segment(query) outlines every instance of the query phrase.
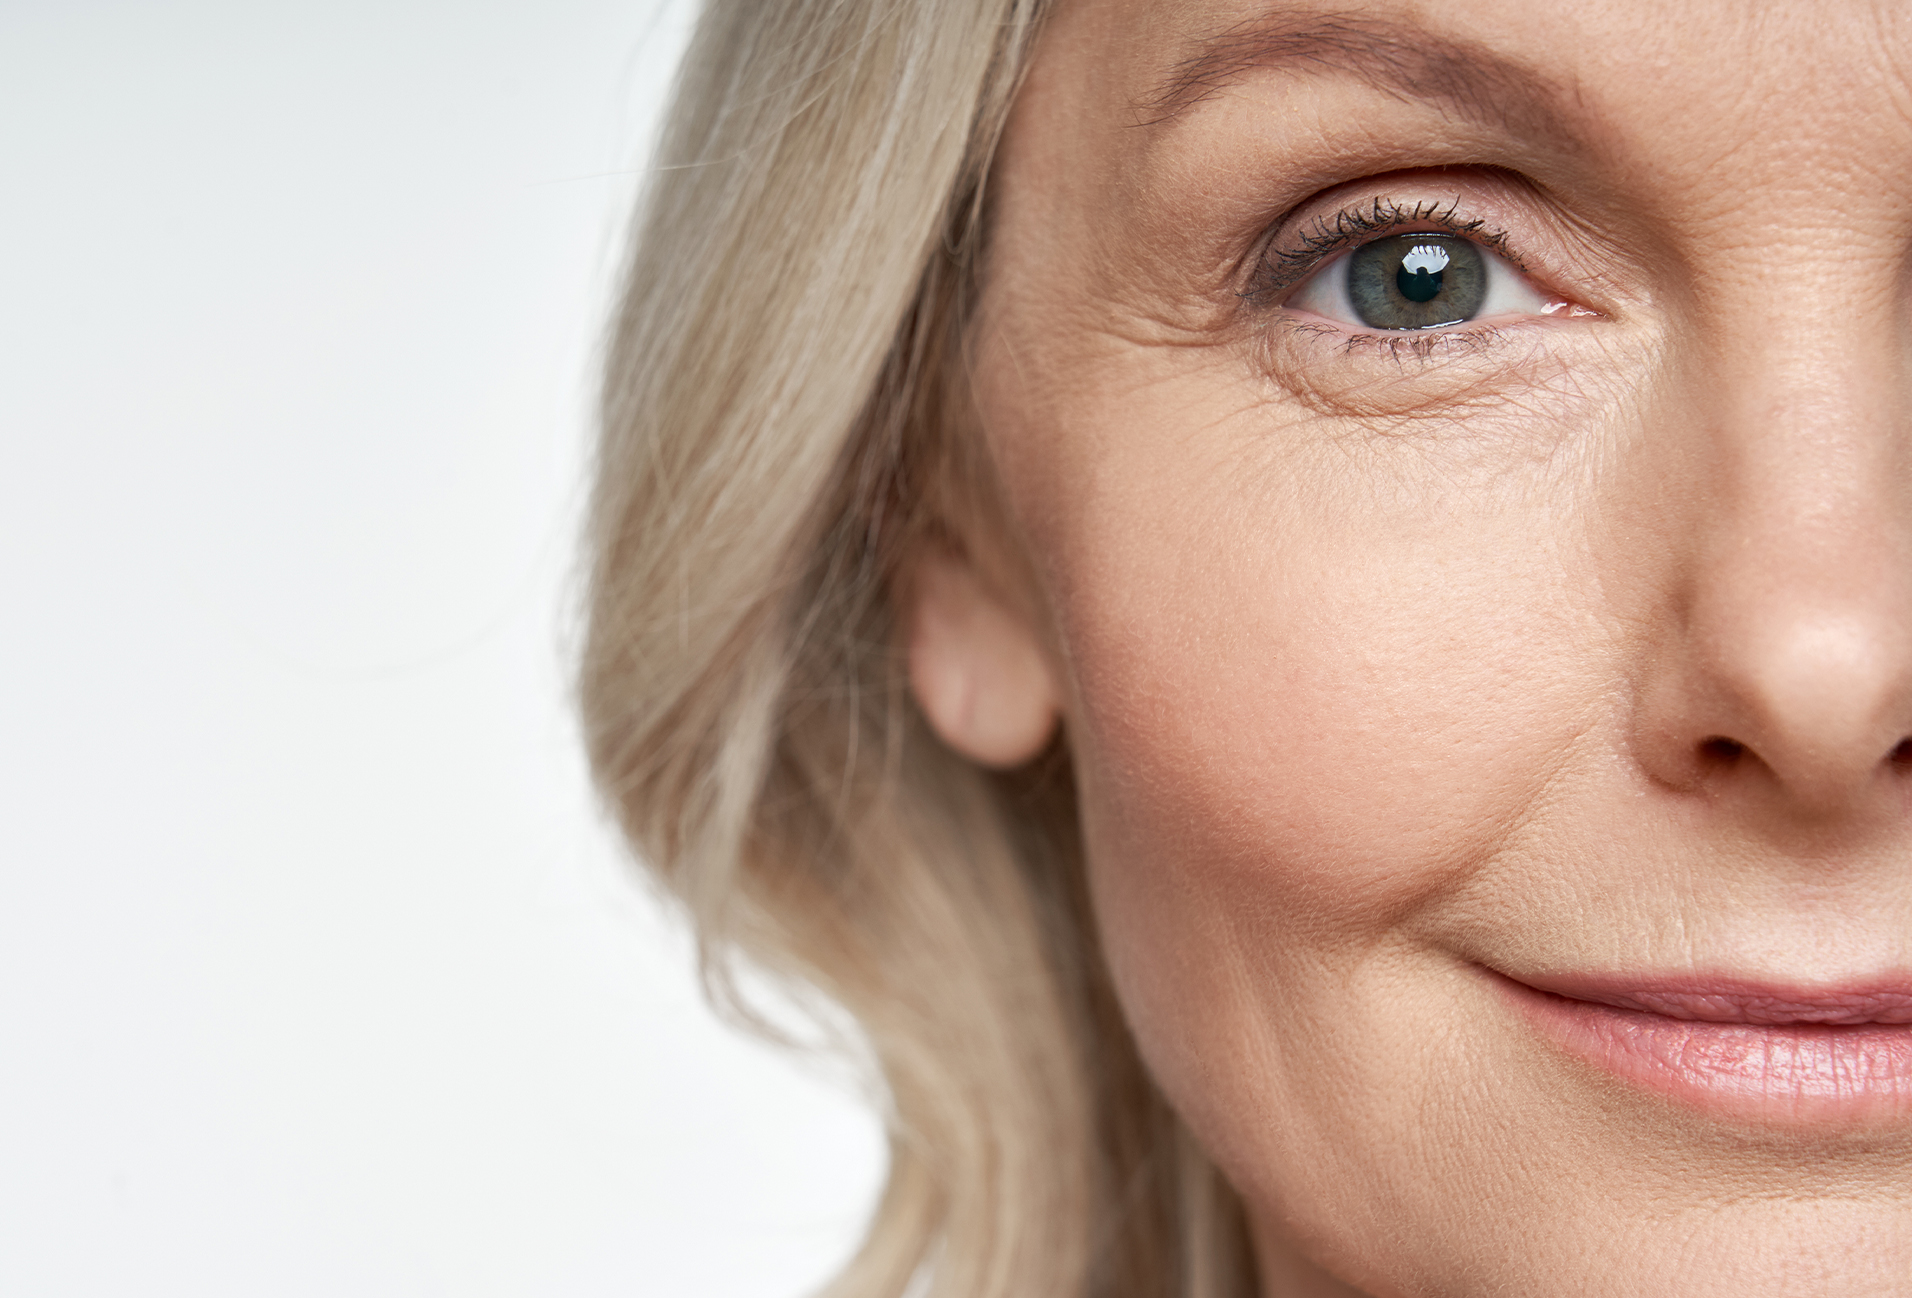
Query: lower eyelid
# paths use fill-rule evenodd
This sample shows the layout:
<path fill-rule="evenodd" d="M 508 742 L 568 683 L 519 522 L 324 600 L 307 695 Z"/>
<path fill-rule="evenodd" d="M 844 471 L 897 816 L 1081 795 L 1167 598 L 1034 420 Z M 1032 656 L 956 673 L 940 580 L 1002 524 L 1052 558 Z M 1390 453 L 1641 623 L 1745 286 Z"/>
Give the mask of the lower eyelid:
<path fill-rule="evenodd" d="M 1362 328 L 1351 329 L 1318 317 L 1300 317 L 1291 321 L 1290 327 L 1295 333 L 1316 336 L 1342 354 L 1373 351 L 1397 359 L 1411 357 L 1421 360 L 1433 359 L 1436 354 L 1475 353 L 1502 339 L 1510 326 L 1505 320 L 1483 319 L 1445 327 L 1425 329 L 1381 330 Z"/>
<path fill-rule="evenodd" d="M 1543 385 L 1567 358 L 1516 322 L 1511 324 L 1475 323 L 1447 329 L 1355 332 L 1317 317 L 1298 314 L 1278 318 L 1261 337 L 1255 364 L 1285 402 L 1318 416 L 1358 420 L 1367 431 L 1409 431 L 1424 428 L 1427 417 L 1502 406 L 1508 394 Z"/>

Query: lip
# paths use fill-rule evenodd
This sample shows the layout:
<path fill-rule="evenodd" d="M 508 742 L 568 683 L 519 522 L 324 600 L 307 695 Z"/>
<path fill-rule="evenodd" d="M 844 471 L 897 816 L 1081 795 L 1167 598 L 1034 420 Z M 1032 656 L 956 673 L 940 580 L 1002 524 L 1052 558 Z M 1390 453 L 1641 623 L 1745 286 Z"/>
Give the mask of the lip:
<path fill-rule="evenodd" d="M 1516 977 L 1495 973 L 1495 979 L 1528 1024 L 1557 1049 L 1614 1077 L 1715 1117 L 1783 1126 L 1912 1124 L 1912 981 L 1883 980 L 1840 987 L 1790 988 L 1737 979 L 1632 979 L 1608 975 Z"/>

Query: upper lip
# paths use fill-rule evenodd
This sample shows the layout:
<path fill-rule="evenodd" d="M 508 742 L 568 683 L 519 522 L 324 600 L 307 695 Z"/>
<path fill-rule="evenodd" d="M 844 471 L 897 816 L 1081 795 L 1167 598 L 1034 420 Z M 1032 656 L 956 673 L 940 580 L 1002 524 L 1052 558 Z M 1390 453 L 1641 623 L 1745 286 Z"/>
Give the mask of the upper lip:
<path fill-rule="evenodd" d="M 1687 1021 L 1760 1026 L 1822 1025 L 1837 1026 L 1912 1024 L 1912 978 L 1879 979 L 1839 986 L 1791 987 L 1735 978 L 1640 978 L 1606 975 L 1522 975 L 1512 979 L 1532 989 L 1564 998 Z"/>

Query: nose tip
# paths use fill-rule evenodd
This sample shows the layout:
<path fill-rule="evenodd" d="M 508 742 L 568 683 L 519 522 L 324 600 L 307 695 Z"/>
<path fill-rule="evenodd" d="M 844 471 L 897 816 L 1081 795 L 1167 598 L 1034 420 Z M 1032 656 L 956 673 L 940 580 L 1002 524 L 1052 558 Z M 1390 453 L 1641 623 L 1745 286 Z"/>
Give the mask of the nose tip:
<path fill-rule="evenodd" d="M 1839 607 L 1761 600 L 1699 619 L 1709 629 L 1700 644 L 1688 644 L 1679 666 L 1658 681 L 1659 699 L 1647 701 L 1660 720 L 1660 778 L 1678 787 L 1754 780 L 1802 811 L 1819 812 L 1848 806 L 1881 784 L 1912 772 L 1912 642 L 1886 613 L 1896 601 L 1879 599 L 1876 587 L 1870 599 Z"/>

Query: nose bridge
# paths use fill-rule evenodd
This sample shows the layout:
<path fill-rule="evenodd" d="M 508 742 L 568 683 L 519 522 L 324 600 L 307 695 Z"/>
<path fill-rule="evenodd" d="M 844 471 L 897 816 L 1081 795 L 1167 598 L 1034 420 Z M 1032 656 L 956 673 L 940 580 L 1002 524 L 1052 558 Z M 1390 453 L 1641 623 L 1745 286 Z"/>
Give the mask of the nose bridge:
<path fill-rule="evenodd" d="M 1912 729 L 1912 515 L 1908 507 L 1903 365 L 1896 321 L 1854 310 L 1848 297 L 1841 313 L 1813 313 L 1782 328 L 1755 329 L 1733 338 L 1710 382 L 1705 456 L 1715 480 L 1704 493 L 1678 654 L 1676 730 L 1692 761 L 1718 778 L 1762 781 L 1802 806 L 1822 808 L 1858 797 L 1894 770 L 1893 756 Z"/>

